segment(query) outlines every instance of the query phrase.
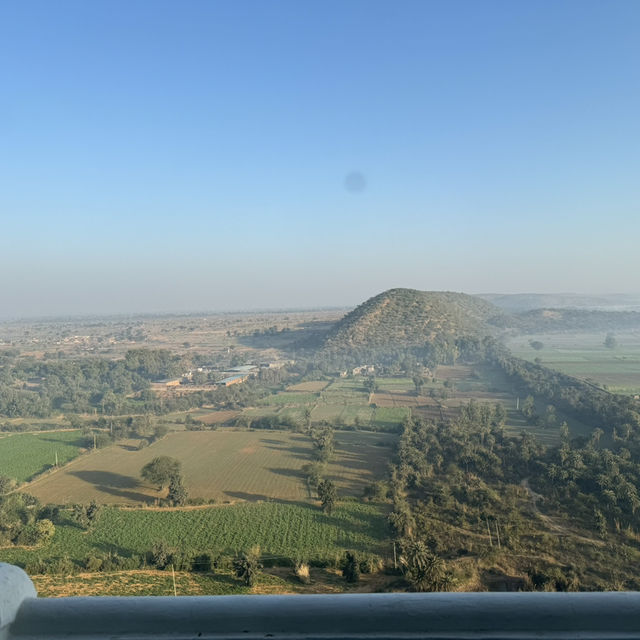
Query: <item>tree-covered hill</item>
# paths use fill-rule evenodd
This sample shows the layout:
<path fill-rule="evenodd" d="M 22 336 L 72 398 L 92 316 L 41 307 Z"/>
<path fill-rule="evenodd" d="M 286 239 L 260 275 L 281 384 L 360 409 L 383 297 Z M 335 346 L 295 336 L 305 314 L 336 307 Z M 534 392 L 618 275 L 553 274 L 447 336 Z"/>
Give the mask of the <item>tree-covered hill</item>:
<path fill-rule="evenodd" d="M 349 313 L 331 329 L 325 339 L 324 348 L 331 351 L 359 349 L 392 349 L 421 346 L 430 341 L 439 340 L 445 341 L 463 335 L 487 335 L 504 324 L 503 314 L 498 308 L 479 298 L 462 293 L 446 292 L 427 292 L 410 289 L 397 288 L 386 291 L 368 300 Z"/>

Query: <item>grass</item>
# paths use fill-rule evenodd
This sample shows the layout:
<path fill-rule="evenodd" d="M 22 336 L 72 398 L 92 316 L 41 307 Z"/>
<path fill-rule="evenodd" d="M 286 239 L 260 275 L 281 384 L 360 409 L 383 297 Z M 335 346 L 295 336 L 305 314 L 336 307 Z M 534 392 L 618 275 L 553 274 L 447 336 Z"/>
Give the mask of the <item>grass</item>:
<path fill-rule="evenodd" d="M 328 386 L 329 382 L 325 381 L 308 381 L 289 386 L 286 391 L 307 392 L 319 392 L 323 390 Z"/>
<path fill-rule="evenodd" d="M 131 571 L 100 573 L 83 573 L 71 576 L 57 575 L 32 575 L 31 578 L 40 597 L 101 596 L 174 596 L 172 575 L 170 571 L 137 570 Z M 209 573 L 203 574 L 188 572 L 175 572 L 176 589 L 177 595 L 233 595 L 250 593 L 250 589 L 243 585 L 229 573 Z M 273 576 L 263 575 L 258 576 L 257 585 L 271 584 Z"/>
<path fill-rule="evenodd" d="M 307 405 L 317 401 L 319 393 L 306 393 L 297 391 L 285 392 L 280 392 L 274 395 L 268 396 L 261 401 L 261 404 L 268 405 Z"/>
<path fill-rule="evenodd" d="M 372 419 L 372 424 L 379 428 L 393 428 L 404 421 L 410 414 L 410 409 L 406 407 L 379 407 L 375 409 Z"/>
<path fill-rule="evenodd" d="M 171 548 L 198 553 L 231 555 L 259 544 L 264 559 L 290 559 L 303 556 L 314 562 L 332 562 L 349 549 L 376 554 L 386 553 L 388 545 L 387 505 L 347 501 L 339 504 L 329 516 L 314 505 L 299 503 L 253 503 L 185 510 L 125 510 L 112 507 L 104 509 L 93 528 L 87 533 L 69 521 L 58 525 L 53 539 L 44 547 L 35 550 L 14 548 L 0 549 L 1 561 L 24 565 L 38 558 L 56 558 L 66 556 L 80 565 L 88 555 L 116 552 L 122 556 L 144 555 L 157 542 L 163 539 Z"/>
<path fill-rule="evenodd" d="M 302 584 L 289 567 L 271 567 L 257 574 L 255 585 L 251 588 L 245 586 L 231 572 L 219 569 L 213 572 L 195 573 L 180 571 L 174 572 L 177 596 L 260 594 L 339 593 L 353 590 L 375 592 L 396 580 L 397 576 L 385 576 L 381 574 L 362 574 L 359 583 L 354 585 L 347 583 L 337 570 L 330 568 L 312 568 L 310 584 Z M 131 596 L 174 596 L 172 573 L 168 571 L 146 569 L 98 573 L 79 573 L 72 575 L 30 575 L 40 597 L 105 596 Z"/>
<path fill-rule="evenodd" d="M 276 499 L 298 501 L 308 499 L 308 492 L 301 468 L 314 458 L 310 439 L 302 434 L 276 431 L 244 431 L 219 429 L 215 431 L 189 431 L 175 432 L 146 448 L 137 451 L 137 440 L 126 441 L 84 456 L 65 468 L 37 480 L 26 489 L 45 503 L 88 502 L 93 499 L 105 504 L 151 504 L 165 493 L 141 480 L 140 469 L 155 456 L 167 455 L 181 460 L 186 485 L 191 497 L 224 501 Z M 337 432 L 336 464 L 345 468 L 338 486 L 343 495 L 361 495 L 365 485 L 383 476 L 389 459 L 389 449 L 380 457 L 380 450 L 372 446 L 381 439 L 378 434 L 359 432 Z"/>
<path fill-rule="evenodd" d="M 58 459 L 58 464 L 63 465 L 78 456 L 83 449 L 85 444 L 79 431 L 64 431 L 50 432 L 13 434 L 0 437 L 0 474 L 6 475 L 21 483 L 55 466 L 56 454 Z"/>
<path fill-rule="evenodd" d="M 375 378 L 380 391 L 405 392 L 410 391 L 414 391 L 415 387 L 412 379 L 407 377 L 392 377 L 388 378 Z"/>
<path fill-rule="evenodd" d="M 640 394 L 640 331 L 615 333 L 617 344 L 615 349 L 607 349 L 604 345 L 605 332 L 588 333 L 554 334 L 519 336 L 508 341 L 507 345 L 516 356 L 532 361 L 539 357 L 544 365 L 583 379 L 590 379 L 616 393 L 633 394 Z M 544 346 L 541 350 L 534 350 L 529 343 L 536 340 L 542 342 Z"/>

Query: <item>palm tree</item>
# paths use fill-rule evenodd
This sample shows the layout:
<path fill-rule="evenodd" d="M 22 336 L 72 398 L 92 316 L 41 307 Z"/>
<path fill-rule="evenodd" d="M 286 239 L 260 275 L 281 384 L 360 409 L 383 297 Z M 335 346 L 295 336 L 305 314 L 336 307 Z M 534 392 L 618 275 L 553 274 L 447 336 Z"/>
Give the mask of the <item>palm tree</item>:
<path fill-rule="evenodd" d="M 444 561 L 429 549 L 423 541 L 413 540 L 404 545 L 400 560 L 406 578 L 416 591 L 445 591 L 451 587 L 453 580 L 451 574 L 447 572 Z"/>

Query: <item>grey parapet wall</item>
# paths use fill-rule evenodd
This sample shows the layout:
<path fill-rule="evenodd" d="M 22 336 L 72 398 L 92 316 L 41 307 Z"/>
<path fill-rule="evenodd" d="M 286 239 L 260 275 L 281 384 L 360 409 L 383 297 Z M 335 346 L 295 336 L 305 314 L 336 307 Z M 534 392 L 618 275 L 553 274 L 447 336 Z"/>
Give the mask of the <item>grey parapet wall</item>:
<path fill-rule="evenodd" d="M 0 564 L 1 605 L 0 636 L 3 640 L 83 639 L 98 640 L 162 638 L 174 640 L 203 638 L 238 640 L 276 639 L 297 640 L 428 640 L 524 640 L 545 639 L 605 640 L 640 639 L 640 593 L 532 593 L 374 594 L 275 596 L 149 597 L 116 597 L 38 598 L 28 576 L 15 567 Z"/>

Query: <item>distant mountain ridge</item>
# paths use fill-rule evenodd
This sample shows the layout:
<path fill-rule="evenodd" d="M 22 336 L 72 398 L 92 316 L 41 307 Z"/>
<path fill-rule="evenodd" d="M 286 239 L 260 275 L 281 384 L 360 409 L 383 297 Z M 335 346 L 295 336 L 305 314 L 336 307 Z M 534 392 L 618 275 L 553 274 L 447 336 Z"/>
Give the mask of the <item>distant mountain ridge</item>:
<path fill-rule="evenodd" d="M 580 331 L 614 331 L 635 330 L 640 328 L 640 311 L 614 311 L 566 308 L 543 308 L 524 311 L 513 316 L 512 328 L 524 333 L 534 333 Z"/>
<path fill-rule="evenodd" d="M 514 313 L 542 309 L 571 309 L 613 311 L 640 311 L 640 294 L 613 294 L 591 295 L 569 293 L 553 294 L 520 293 L 516 294 L 479 294 L 478 297 L 490 302 L 505 311 Z"/>
<path fill-rule="evenodd" d="M 329 331 L 324 341 L 324 348 L 333 351 L 344 349 L 384 349 L 420 346 L 437 338 L 447 339 L 466 334 L 483 335 L 494 333 L 497 327 L 508 324 L 508 319 L 502 311 L 492 304 L 478 297 L 456 292 L 432 292 L 397 288 L 385 291 L 369 299 L 350 312 Z"/>

